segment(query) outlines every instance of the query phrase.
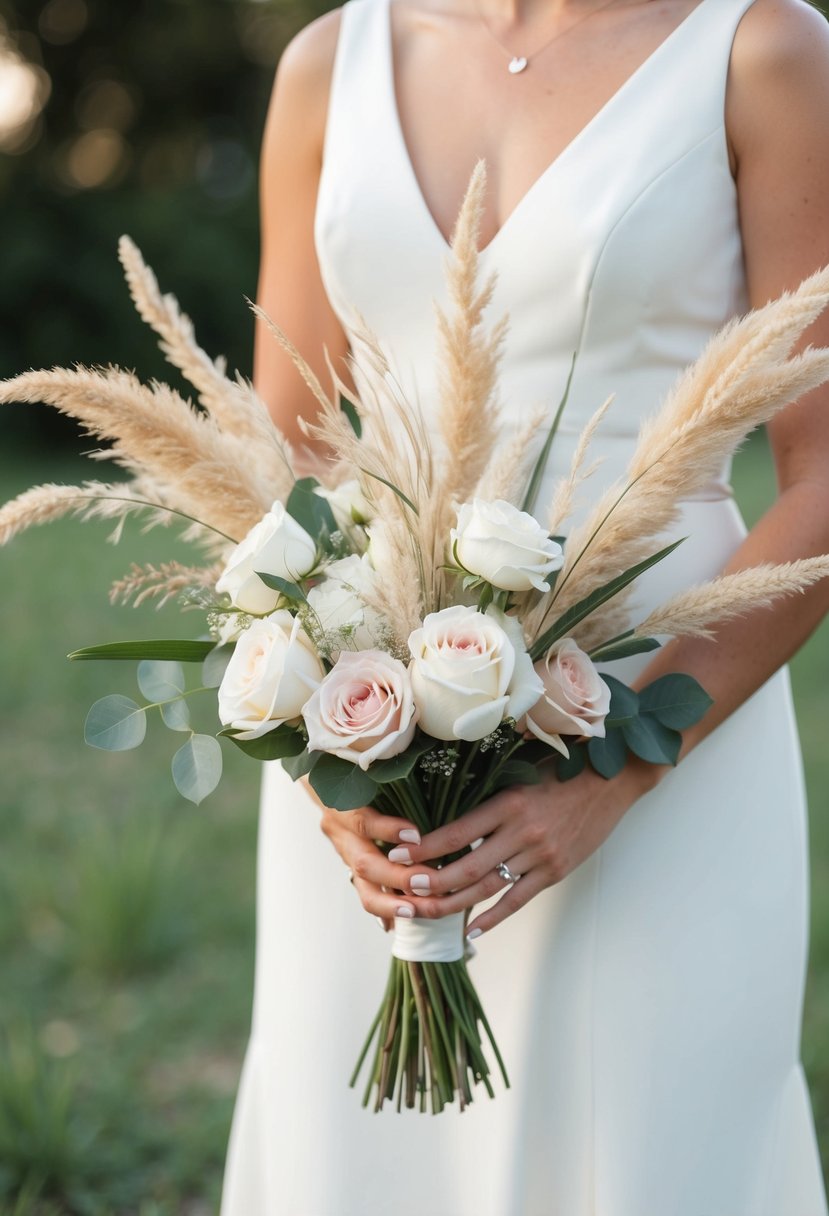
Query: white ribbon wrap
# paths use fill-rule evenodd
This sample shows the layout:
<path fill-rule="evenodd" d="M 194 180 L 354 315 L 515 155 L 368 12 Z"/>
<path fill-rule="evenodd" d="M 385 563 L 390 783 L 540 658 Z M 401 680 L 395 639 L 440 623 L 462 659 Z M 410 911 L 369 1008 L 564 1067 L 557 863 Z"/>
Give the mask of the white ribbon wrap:
<path fill-rule="evenodd" d="M 450 962 L 462 959 L 465 953 L 464 926 L 465 913 L 461 912 L 434 920 L 415 918 L 396 917 L 394 921 L 395 930 L 392 947 L 392 955 L 404 961 L 421 962 Z"/>

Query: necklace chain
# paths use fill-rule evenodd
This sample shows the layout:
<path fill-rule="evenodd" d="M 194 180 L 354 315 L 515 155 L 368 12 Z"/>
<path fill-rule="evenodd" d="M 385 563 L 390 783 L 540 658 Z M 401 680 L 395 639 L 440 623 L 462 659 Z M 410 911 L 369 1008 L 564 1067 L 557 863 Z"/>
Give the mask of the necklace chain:
<path fill-rule="evenodd" d="M 565 29 L 558 31 L 543 44 L 528 55 L 517 55 L 503 44 L 494 32 L 481 11 L 477 0 L 473 0 L 474 6 L 480 20 L 487 32 L 493 40 L 510 58 L 509 70 L 513 75 L 522 72 L 525 68 L 554 42 L 563 37 L 589 18 L 610 7 L 617 0 L 607 0 L 597 8 L 583 15 Z"/>

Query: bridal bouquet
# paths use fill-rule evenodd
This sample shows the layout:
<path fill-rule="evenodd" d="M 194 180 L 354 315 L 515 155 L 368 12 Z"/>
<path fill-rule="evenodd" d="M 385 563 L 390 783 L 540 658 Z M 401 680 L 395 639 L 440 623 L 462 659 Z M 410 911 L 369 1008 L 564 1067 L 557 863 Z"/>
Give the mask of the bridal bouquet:
<path fill-rule="evenodd" d="M 829 557 L 744 570 L 686 590 L 637 621 L 629 598 L 636 579 L 682 543 L 665 543 L 682 501 L 704 486 L 748 431 L 829 376 L 829 351 L 789 352 L 829 301 L 829 268 L 811 277 L 795 292 L 726 326 L 678 382 L 658 413 L 645 422 L 625 478 L 599 495 L 584 519 L 568 529 L 578 488 L 589 475 L 588 447 L 610 403 L 603 404 L 589 423 L 550 502 L 535 503 L 568 391 L 551 422 L 537 415 L 508 436 L 499 413 L 497 372 L 507 324 L 483 324 L 494 281 L 480 282 L 477 247 L 485 179 L 479 165 L 464 201 L 446 268 L 453 309 L 440 313 L 440 436 L 437 444 L 397 385 L 386 353 L 367 327 L 358 333 L 351 364 L 358 400 L 331 368 L 334 396 L 329 396 L 280 330 L 261 314 L 298 367 L 321 407 L 309 434 L 338 455 L 318 478 L 298 475 L 296 458 L 249 384 L 203 354 L 173 297 L 163 296 L 132 242 L 123 237 L 120 252 L 137 310 L 161 337 L 162 349 L 198 391 L 198 408 L 165 384 L 144 385 L 118 368 L 29 372 L 0 385 L 1 401 L 44 401 L 75 417 L 106 446 L 91 455 L 125 467 L 130 480 L 35 487 L 0 509 L 0 543 L 27 526 L 74 513 L 118 520 L 140 511 L 154 525 L 182 518 L 208 560 L 195 568 L 172 562 L 133 568 L 113 587 L 113 601 L 179 600 L 206 613 L 204 633 L 194 641 L 133 641 L 75 651 L 73 659 L 136 659 L 144 705 L 119 694 L 95 703 L 85 723 L 91 745 L 117 750 L 140 745 L 150 709 L 187 737 L 172 759 L 173 777 L 182 795 L 198 802 L 214 788 L 222 771 L 219 737 L 194 732 L 186 703 L 191 695 L 214 697 L 221 736 L 256 759 L 279 759 L 293 779 L 305 779 L 325 805 L 344 810 L 366 805 L 407 818 L 423 833 L 448 823 L 507 786 L 538 781 L 545 763 L 564 781 L 587 765 L 611 779 L 633 754 L 650 763 L 675 764 L 683 730 L 701 718 L 711 700 L 693 679 L 677 672 L 635 691 L 603 669 L 617 659 L 652 650 L 667 636 L 710 633 L 713 625 L 829 575 Z M 364 1101 L 440 1111 L 449 1102 L 468 1104 L 478 1083 L 494 1094 L 485 1040 L 508 1080 L 483 1008 L 467 972 L 463 914 L 432 921 L 397 917 L 388 987 L 351 1081 L 370 1057 Z M 183 665 L 201 665 L 196 687 L 187 688 Z M 505 883 L 520 879 L 503 865 Z"/>

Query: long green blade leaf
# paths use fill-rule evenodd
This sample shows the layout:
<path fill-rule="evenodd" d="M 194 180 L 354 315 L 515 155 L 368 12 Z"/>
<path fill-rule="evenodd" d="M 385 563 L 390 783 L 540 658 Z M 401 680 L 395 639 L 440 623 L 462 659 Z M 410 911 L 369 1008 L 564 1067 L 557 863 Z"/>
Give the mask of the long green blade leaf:
<path fill-rule="evenodd" d="M 545 442 L 538 456 L 525 493 L 521 509 L 526 512 L 532 511 L 541 483 L 553 441 L 558 429 L 569 395 L 576 362 L 577 352 L 574 351 L 563 394 L 558 406 Z"/>
<path fill-rule="evenodd" d="M 407 497 L 403 491 L 385 478 L 366 469 L 361 466 L 361 471 L 367 475 L 387 486 L 390 490 L 408 506 L 417 517 L 419 514 L 417 508 L 410 498 Z"/>
<path fill-rule="evenodd" d="M 612 598 L 644 572 L 668 556 L 682 543 L 685 537 L 672 543 L 598 588 L 563 613 L 535 642 L 529 652 L 534 660 L 542 656 L 554 642 L 565 636 L 578 623 Z"/>
<path fill-rule="evenodd" d="M 68 654 L 70 660 L 154 660 L 188 662 L 201 662 L 215 648 L 216 643 L 211 641 L 177 640 L 152 640 L 116 642 L 83 648 Z"/>

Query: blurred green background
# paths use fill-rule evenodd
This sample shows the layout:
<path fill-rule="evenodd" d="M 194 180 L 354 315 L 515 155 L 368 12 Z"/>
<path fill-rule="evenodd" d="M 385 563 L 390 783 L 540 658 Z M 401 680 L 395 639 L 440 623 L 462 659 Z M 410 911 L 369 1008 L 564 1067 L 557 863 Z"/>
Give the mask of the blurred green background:
<path fill-rule="evenodd" d="M 66 663 L 65 652 L 83 644 L 128 636 L 187 635 L 192 621 L 175 610 L 109 608 L 105 589 L 131 562 L 179 555 L 178 545 L 131 528 L 128 548 L 105 545 L 106 526 L 68 522 L 26 534 L 0 555 L 3 622 L 0 651 L 0 1213 L 8 1216 L 118 1214 L 202 1216 L 216 1211 L 233 1100 L 249 1024 L 253 974 L 257 767 L 228 754 L 221 790 L 198 809 L 177 798 L 167 770 L 176 741 L 158 725 L 140 751 L 112 756 L 84 748 L 81 725 L 90 702 L 112 691 L 132 692 L 128 670 Z M 330 4 L 320 0 L 153 0 L 132 4 L 90 0 L 0 1 L 0 196 L 4 217 L 0 285 L 0 377 L 34 366 L 115 362 L 176 382 L 129 302 L 115 254 L 118 235 L 128 232 L 195 322 L 202 345 L 250 375 L 252 324 L 242 297 L 255 295 L 258 251 L 256 182 L 258 147 L 275 64 L 290 35 Z M 825 1160 L 829 1161 L 829 754 L 826 748 L 829 630 L 824 626 L 792 664 L 812 812 L 812 955 L 804 1032 L 804 1052 Z M 0 456 L 0 502 L 40 480 L 75 481 L 86 474 L 74 428 L 44 408 L 3 408 Z M 764 439 L 758 436 L 738 457 L 734 480 L 749 523 L 773 497 L 773 477 Z"/>

